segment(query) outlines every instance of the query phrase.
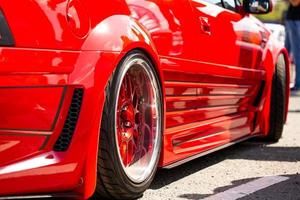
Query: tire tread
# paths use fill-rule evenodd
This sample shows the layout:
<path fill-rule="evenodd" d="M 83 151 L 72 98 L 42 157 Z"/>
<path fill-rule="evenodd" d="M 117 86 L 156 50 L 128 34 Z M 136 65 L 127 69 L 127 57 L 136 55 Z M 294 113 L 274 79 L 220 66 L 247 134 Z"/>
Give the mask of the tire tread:
<path fill-rule="evenodd" d="M 286 92 L 286 73 L 284 56 L 280 55 L 277 62 L 275 72 L 272 83 L 271 105 L 270 108 L 270 129 L 268 134 L 266 138 L 267 141 L 272 142 L 278 142 L 282 135 L 284 123 L 285 110 Z"/>
<path fill-rule="evenodd" d="M 127 189 L 124 184 L 121 180 L 120 177 L 116 177 L 118 173 L 118 169 L 116 165 L 115 155 L 112 149 L 112 139 L 107 137 L 111 137 L 111 121 L 108 119 L 112 119 L 113 113 L 111 109 L 113 102 L 113 97 L 114 77 L 118 72 L 117 70 L 112 74 L 111 78 L 107 84 L 105 91 L 105 102 L 103 110 L 101 123 L 100 134 L 100 139 L 98 156 L 97 169 L 97 184 L 94 195 L 91 199 L 135 199 L 141 196 L 143 191 L 147 188 L 145 188 L 139 191 L 135 191 L 131 189 Z M 135 54 L 144 55 L 141 51 L 132 51 L 129 55 Z M 127 58 L 125 57 L 121 63 Z M 150 184 L 152 178 L 149 183 Z"/>

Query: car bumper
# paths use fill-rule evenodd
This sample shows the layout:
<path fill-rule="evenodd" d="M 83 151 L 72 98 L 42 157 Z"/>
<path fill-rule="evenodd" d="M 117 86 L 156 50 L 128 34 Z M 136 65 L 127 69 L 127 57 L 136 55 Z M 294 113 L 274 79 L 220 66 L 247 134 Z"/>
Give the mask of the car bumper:
<path fill-rule="evenodd" d="M 25 194 L 40 194 L 67 191 L 72 191 L 83 194 L 88 190 L 91 194 L 95 180 L 95 172 L 87 173 L 85 169 L 89 168 L 95 171 L 95 166 L 99 125 L 104 98 L 104 91 L 106 83 L 110 76 L 119 55 L 119 53 L 95 51 L 72 51 L 12 48 L 0 48 L 1 57 L 0 64 L 0 117 L 0 196 L 7 196 Z M 53 148 L 63 130 L 72 102 L 73 93 L 78 88 L 82 89 L 84 93 L 76 125 L 68 148 L 63 151 L 57 151 Z"/>

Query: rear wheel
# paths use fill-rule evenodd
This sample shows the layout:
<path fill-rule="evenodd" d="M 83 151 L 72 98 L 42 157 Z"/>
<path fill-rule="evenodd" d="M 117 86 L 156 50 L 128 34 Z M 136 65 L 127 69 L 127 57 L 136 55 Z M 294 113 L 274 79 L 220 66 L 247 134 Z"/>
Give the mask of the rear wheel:
<path fill-rule="evenodd" d="M 106 99 L 102 119 L 100 138 L 98 161 L 98 179 L 95 197 L 105 197 L 111 199 L 133 199 L 139 197 L 149 186 L 154 176 L 158 164 L 162 140 L 162 108 L 161 104 L 162 100 L 158 78 L 150 61 L 145 55 L 138 51 L 134 51 L 123 59 L 112 77 L 106 89 Z"/>
<path fill-rule="evenodd" d="M 277 62 L 275 72 L 273 77 L 272 86 L 271 102 L 270 111 L 270 129 L 268 134 L 266 138 L 267 141 L 272 142 L 276 142 L 282 137 L 283 127 L 285 122 L 285 118 L 286 94 L 287 83 L 286 78 L 286 67 L 285 60 L 283 55 L 280 55 Z"/>

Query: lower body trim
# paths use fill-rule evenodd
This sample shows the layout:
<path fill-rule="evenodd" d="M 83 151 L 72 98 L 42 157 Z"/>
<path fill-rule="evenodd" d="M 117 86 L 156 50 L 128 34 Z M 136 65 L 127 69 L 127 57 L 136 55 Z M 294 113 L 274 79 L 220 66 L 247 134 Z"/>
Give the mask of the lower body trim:
<path fill-rule="evenodd" d="M 226 144 L 203 152 L 178 161 L 167 165 L 162 168 L 169 169 L 170 169 L 178 166 L 195 159 L 206 155 L 214 152 L 225 148 L 241 142 L 249 139 L 254 137 L 258 137 L 260 135 L 251 135 L 244 137 L 235 141 L 230 142 Z"/>

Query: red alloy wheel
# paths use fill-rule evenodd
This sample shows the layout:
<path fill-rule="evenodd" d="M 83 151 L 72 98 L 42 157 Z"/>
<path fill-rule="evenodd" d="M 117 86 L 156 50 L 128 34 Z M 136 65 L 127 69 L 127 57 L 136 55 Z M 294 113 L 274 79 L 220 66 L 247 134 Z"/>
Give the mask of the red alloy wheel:
<path fill-rule="evenodd" d="M 159 144 L 161 140 L 160 131 L 161 133 L 161 108 L 159 100 L 159 91 L 157 81 L 149 64 L 142 59 L 136 58 L 129 62 L 123 72 L 119 89 L 117 101 L 116 122 L 116 138 L 118 150 L 118 154 L 124 171 L 128 177 L 130 179 L 134 182 L 139 183 L 145 181 L 152 172 L 159 155 L 158 154 L 160 146 Z"/>

